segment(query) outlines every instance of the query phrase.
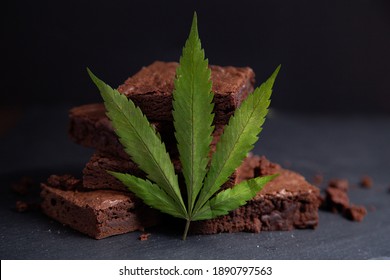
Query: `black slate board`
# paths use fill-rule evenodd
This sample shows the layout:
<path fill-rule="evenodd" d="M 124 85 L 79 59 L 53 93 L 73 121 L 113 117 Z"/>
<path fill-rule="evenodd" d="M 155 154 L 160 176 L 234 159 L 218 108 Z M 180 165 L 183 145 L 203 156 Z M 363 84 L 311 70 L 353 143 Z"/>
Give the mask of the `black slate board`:
<path fill-rule="evenodd" d="M 320 211 L 320 224 L 316 230 L 297 230 L 286 232 L 276 232 L 221 234 L 206 236 L 191 236 L 184 242 L 180 239 L 181 229 L 154 228 L 150 230 L 151 235 L 148 241 L 138 241 L 139 231 L 97 241 L 81 234 L 46 217 L 37 209 L 22 214 L 15 211 L 16 199 L 38 200 L 38 186 L 28 198 L 19 196 L 11 191 L 11 184 L 24 176 L 30 176 L 37 184 L 53 173 L 59 174 L 70 173 L 79 175 L 93 150 L 77 146 L 70 141 L 66 133 L 68 108 L 32 108 L 25 112 L 15 126 L 3 133 L 0 144 L 1 157 L 0 170 L 0 259 L 390 259 L 390 117 L 296 115 L 271 111 L 254 153 L 266 155 L 269 159 L 301 173 L 310 181 L 320 172 L 326 180 L 337 177 L 348 179 L 353 186 L 350 192 L 351 203 L 367 206 L 369 211 L 362 223 L 349 221 L 336 214 Z M 366 174 L 373 178 L 374 184 L 373 189 L 364 189 L 358 186 L 359 179 Z"/>

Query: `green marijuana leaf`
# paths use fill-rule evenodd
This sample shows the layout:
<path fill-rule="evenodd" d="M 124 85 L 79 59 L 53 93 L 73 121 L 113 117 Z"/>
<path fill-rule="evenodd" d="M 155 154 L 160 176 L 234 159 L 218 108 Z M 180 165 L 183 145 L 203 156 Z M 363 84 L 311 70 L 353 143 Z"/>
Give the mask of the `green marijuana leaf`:
<path fill-rule="evenodd" d="M 258 135 L 261 131 L 267 113 L 274 82 L 280 68 L 280 65 L 271 76 L 271 77 L 244 100 L 241 105 L 230 119 L 228 125 L 226 125 L 222 136 L 216 147 L 216 151 L 213 156 L 209 170 L 195 208 L 197 210 L 204 205 L 211 196 L 216 193 L 246 156 L 249 151 L 252 150 L 255 143 L 258 139 Z"/>
<path fill-rule="evenodd" d="M 142 179 L 129 174 L 107 171 L 125 185 L 148 205 L 163 212 L 187 221 L 182 239 L 186 238 L 191 221 L 209 219 L 226 214 L 251 200 L 275 175 L 255 178 L 242 182 L 230 189 L 220 191 L 221 187 L 240 164 L 257 141 L 268 110 L 272 88 L 280 67 L 275 70 L 271 77 L 244 100 L 226 126 L 210 162 L 209 155 L 213 129 L 213 98 L 209 67 L 198 34 L 197 17 L 195 12 L 189 36 L 184 47 L 179 66 L 176 71 L 175 88 L 173 94 L 173 113 L 175 133 L 186 186 L 187 200 L 185 204 L 172 162 L 160 137 L 137 106 L 129 99 L 100 80 L 88 69 L 89 75 L 100 91 L 109 117 L 120 141 L 131 158 L 147 175 L 147 179 Z"/>
<path fill-rule="evenodd" d="M 245 204 L 249 200 L 256 196 L 256 195 L 264 186 L 267 183 L 278 176 L 276 175 L 267 176 L 254 178 L 240 183 L 232 188 L 223 191 L 217 194 L 215 197 L 208 201 L 206 203 L 200 210 L 196 212 L 196 216 L 192 220 L 202 220 L 215 218 L 215 217 L 228 214 L 228 212 L 237 208 Z"/>
<path fill-rule="evenodd" d="M 183 49 L 183 53 L 180 59 L 180 65 L 176 71 L 175 89 L 173 93 L 173 112 L 175 131 L 183 174 L 186 182 L 188 202 L 187 201 L 188 215 L 187 224 L 184 236 L 188 228 L 189 224 L 192 219 L 193 207 L 197 196 L 202 187 L 203 181 L 207 171 L 206 169 L 209 159 L 208 155 L 212 138 L 213 127 L 212 125 L 214 114 L 212 114 L 213 106 L 212 102 L 213 96 L 211 92 L 212 84 L 210 80 L 211 72 L 208 66 L 208 61 L 205 59 L 204 50 L 202 50 L 197 28 L 197 17 L 195 13 L 189 37 Z"/>

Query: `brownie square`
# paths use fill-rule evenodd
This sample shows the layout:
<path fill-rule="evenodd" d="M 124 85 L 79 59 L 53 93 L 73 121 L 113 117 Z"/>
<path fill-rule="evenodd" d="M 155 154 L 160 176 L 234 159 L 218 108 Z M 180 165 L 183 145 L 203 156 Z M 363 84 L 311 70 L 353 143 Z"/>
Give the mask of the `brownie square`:
<path fill-rule="evenodd" d="M 319 189 L 308 183 L 303 176 L 292 171 L 283 169 L 278 165 L 270 162 L 264 157 L 253 156 L 251 159 L 251 166 L 256 165 L 253 171 L 256 177 L 278 173 L 280 175 L 267 184 L 257 195 L 245 205 L 231 212 L 227 215 L 208 220 L 194 222 L 190 229 L 192 233 L 199 234 L 212 234 L 224 232 L 238 232 L 243 231 L 252 232 L 286 230 L 309 228 L 314 228 L 318 225 Z"/>
<path fill-rule="evenodd" d="M 160 212 L 154 210 L 141 203 L 133 194 L 107 190 L 84 191 L 79 189 L 68 189 L 62 184 L 61 188 L 53 186 L 49 182 L 41 184 L 41 199 L 42 197 L 41 209 L 45 214 L 61 223 L 90 236 L 96 239 L 100 239 L 115 235 L 143 229 L 157 224 L 161 221 Z M 61 180 L 61 175 L 56 177 Z M 69 180 L 68 176 L 65 180 Z"/>
<path fill-rule="evenodd" d="M 127 79 L 123 84 L 118 87 L 118 91 L 130 98 L 143 112 L 150 120 L 167 121 L 172 121 L 172 94 L 174 87 L 174 80 L 178 63 L 174 62 L 165 62 L 157 61 L 146 67 L 143 67 L 140 71 L 133 76 Z M 226 124 L 230 117 L 248 95 L 253 89 L 255 78 L 253 70 L 249 67 L 241 68 L 229 66 L 225 67 L 211 65 L 211 79 L 213 83 L 212 91 L 214 94 L 214 103 L 215 123 Z"/>

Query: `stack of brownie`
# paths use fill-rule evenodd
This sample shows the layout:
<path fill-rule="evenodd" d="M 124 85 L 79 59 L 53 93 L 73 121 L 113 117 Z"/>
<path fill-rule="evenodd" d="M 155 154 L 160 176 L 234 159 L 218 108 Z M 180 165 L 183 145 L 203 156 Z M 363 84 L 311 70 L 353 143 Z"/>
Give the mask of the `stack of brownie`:
<path fill-rule="evenodd" d="M 145 175 L 124 151 L 105 113 L 104 104 L 90 104 L 74 108 L 70 112 L 70 125 L 69 134 L 74 142 L 96 150 L 84 168 L 82 181 L 69 175 L 59 176 L 53 175 L 42 186 L 42 209 L 50 217 L 79 231 L 97 239 L 150 227 L 161 222 L 161 213 L 145 205 L 119 181 L 107 173 L 106 170 L 129 173 L 145 179 Z M 318 223 L 319 190 L 305 181 L 301 175 L 282 168 L 263 157 L 249 155 L 221 188 L 230 188 L 242 181 L 250 178 L 278 173 L 280 174 L 276 179 L 266 185 L 260 193 L 245 205 L 227 215 L 212 220 L 195 222 L 190 229 L 194 233 L 210 234 L 221 232 L 232 232 L 245 231 L 258 232 L 262 230 L 290 230 L 294 228 L 315 228 Z M 117 90 L 133 101 L 143 112 L 161 136 L 174 164 L 176 172 L 180 177 L 181 169 L 172 120 L 172 100 L 173 84 L 177 63 L 154 62 L 126 80 Z M 215 151 L 215 147 L 230 117 L 246 97 L 253 91 L 254 73 L 250 68 L 245 68 L 210 66 L 214 97 L 215 129 L 210 147 L 210 155 Z"/>

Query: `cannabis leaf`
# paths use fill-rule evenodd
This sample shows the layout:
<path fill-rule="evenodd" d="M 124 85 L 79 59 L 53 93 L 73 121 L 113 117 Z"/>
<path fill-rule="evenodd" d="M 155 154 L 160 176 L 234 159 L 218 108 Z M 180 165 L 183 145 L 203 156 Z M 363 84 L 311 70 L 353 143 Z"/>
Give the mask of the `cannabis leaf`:
<path fill-rule="evenodd" d="M 187 190 L 187 201 L 188 217 L 185 233 L 188 229 L 189 224 L 192 219 L 193 207 L 197 196 L 202 187 L 203 181 L 207 171 L 206 168 L 209 160 L 208 156 L 212 139 L 212 133 L 214 128 L 212 124 L 214 116 L 212 112 L 214 106 L 212 103 L 213 95 L 211 91 L 212 84 L 210 80 L 211 72 L 208 66 L 208 62 L 205 58 L 204 51 L 201 46 L 197 28 L 197 17 L 195 13 L 189 37 L 183 49 L 183 53 L 180 59 L 180 66 L 176 69 L 175 89 L 173 93 L 173 111 L 175 134 L 178 143 L 178 147 L 182 169 L 186 184 Z"/>
<path fill-rule="evenodd" d="M 249 200 L 256 196 L 256 195 L 263 187 L 267 183 L 278 176 L 276 174 L 274 175 L 254 178 L 240 183 L 232 188 L 226 190 L 219 193 L 215 197 L 208 201 L 206 203 L 196 214 L 193 220 L 202 220 L 215 218 L 215 217 L 228 214 L 228 212 L 237 208 L 245 204 Z"/>
<path fill-rule="evenodd" d="M 211 196 L 219 190 L 220 186 L 224 184 L 237 167 L 237 163 L 240 163 L 246 156 L 249 151 L 252 150 L 255 143 L 258 139 L 258 135 L 261 131 L 270 102 L 270 98 L 272 91 L 272 87 L 280 68 L 280 65 L 271 76 L 271 77 L 244 100 L 241 105 L 230 119 L 228 125 L 225 126 L 224 131 L 216 147 L 216 151 L 213 155 L 209 171 L 206 178 L 195 208 L 195 211 L 202 207 Z"/>
<path fill-rule="evenodd" d="M 180 190 L 177 176 L 174 172 L 173 164 L 160 137 L 137 106 L 129 99 L 100 80 L 88 69 L 89 75 L 99 89 L 104 100 L 107 112 L 120 141 L 131 158 L 147 175 L 147 179 L 138 178 L 133 175 L 107 171 L 117 178 L 148 205 L 173 216 L 187 220 L 183 236 L 185 240 L 191 221 L 209 219 L 226 214 L 252 199 L 275 175 L 255 178 L 242 182 L 230 189 L 219 191 L 221 187 L 240 164 L 256 142 L 268 110 L 272 88 L 280 67 L 275 70 L 271 77 L 244 100 L 226 126 L 210 162 L 208 155 L 212 137 L 214 115 L 211 88 L 210 72 L 198 34 L 197 17 L 195 12 L 189 36 L 184 47 L 174 83 L 175 87 L 173 94 L 173 113 L 175 133 L 186 186 L 187 200 L 185 204 Z"/>

